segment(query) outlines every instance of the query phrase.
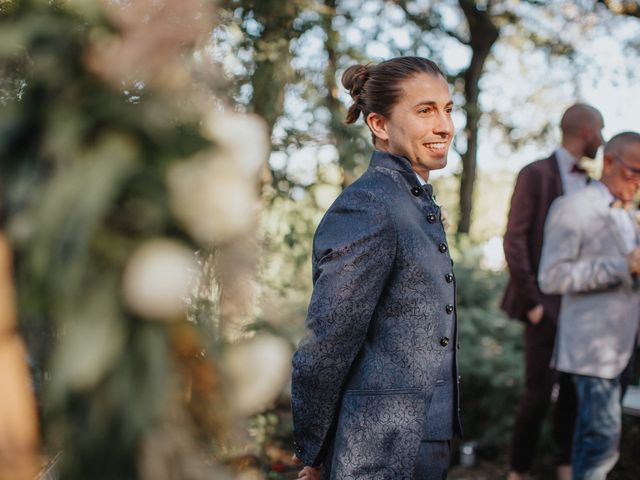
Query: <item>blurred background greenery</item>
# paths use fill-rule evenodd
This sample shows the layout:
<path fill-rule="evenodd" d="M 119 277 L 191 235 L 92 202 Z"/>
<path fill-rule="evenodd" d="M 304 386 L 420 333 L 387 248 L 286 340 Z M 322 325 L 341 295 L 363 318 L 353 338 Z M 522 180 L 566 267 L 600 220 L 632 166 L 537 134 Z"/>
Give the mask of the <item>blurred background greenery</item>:
<path fill-rule="evenodd" d="M 496 309 L 506 279 L 500 246 L 515 172 L 524 163 L 549 153 L 558 138 L 555 126 L 564 108 L 577 100 L 588 100 L 603 111 L 609 132 L 636 127 L 628 123 L 640 105 L 625 93 L 637 84 L 640 23 L 638 2 L 607 0 L 548 1 L 542 0 L 218 0 L 0 0 L 0 170 L 2 223 L 13 249 L 19 328 L 27 343 L 41 419 L 43 466 L 54 459 L 56 476 L 73 479 L 286 478 L 293 475 L 288 387 L 290 355 L 301 337 L 311 286 L 310 263 L 311 237 L 322 215 L 338 193 L 366 168 L 371 149 L 366 127 L 343 125 L 347 97 L 337 83 L 343 69 L 352 63 L 413 54 L 434 58 L 449 74 L 458 130 L 448 169 L 431 180 L 447 215 L 458 283 L 462 404 L 467 440 L 475 440 L 488 469 L 451 474 L 457 478 L 499 478 L 503 471 L 511 424 L 522 383 L 521 327 Z M 631 436 L 615 476 L 625 477 L 638 434 L 638 424 L 628 419 Z M 550 448 L 545 441 L 536 474 L 548 479 Z"/>

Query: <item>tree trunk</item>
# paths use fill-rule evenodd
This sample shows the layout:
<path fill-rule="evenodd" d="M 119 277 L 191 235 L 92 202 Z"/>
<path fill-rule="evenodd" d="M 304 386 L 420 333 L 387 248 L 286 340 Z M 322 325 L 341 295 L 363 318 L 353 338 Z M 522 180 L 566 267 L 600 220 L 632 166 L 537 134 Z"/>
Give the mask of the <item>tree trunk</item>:
<path fill-rule="evenodd" d="M 254 112 L 266 120 L 271 134 L 276 121 L 284 113 L 284 97 L 285 87 L 292 79 L 294 75 L 293 70 L 290 64 L 291 58 L 290 48 L 291 40 L 299 36 L 299 32 L 294 28 L 294 21 L 297 17 L 299 12 L 297 3 L 291 2 L 282 2 L 275 0 L 263 0 L 255 3 L 253 10 L 256 20 L 262 25 L 263 29 L 259 39 L 255 41 L 255 70 L 251 78 L 251 83 L 253 91 L 251 103 Z"/>
<path fill-rule="evenodd" d="M 467 142 L 467 150 L 462 156 L 463 167 L 460 188 L 460 211 L 457 234 L 468 234 L 470 230 L 476 173 L 478 144 L 478 130 L 481 113 L 478 101 L 480 92 L 479 81 L 483 71 L 484 65 L 492 47 L 499 35 L 498 29 L 491 20 L 489 12 L 485 10 L 479 10 L 472 0 L 458 0 L 468 22 L 470 34 L 470 45 L 472 49 L 472 59 L 463 76 L 465 83 L 465 109 L 467 121 L 465 131 Z"/>
<path fill-rule="evenodd" d="M 324 103 L 331 115 L 330 122 L 330 129 L 338 154 L 339 164 L 344 172 L 343 187 L 347 186 L 353 179 L 353 173 L 357 163 L 357 154 L 361 153 L 356 144 L 354 136 L 355 130 L 344 123 L 346 111 L 338 96 L 340 86 L 336 80 L 338 64 L 340 34 L 333 27 L 332 23 L 336 10 L 337 0 L 325 0 L 324 4 L 326 8 L 323 15 L 321 24 L 326 36 L 324 44 L 328 59 L 324 77 L 324 85 L 327 90 L 327 95 Z"/>

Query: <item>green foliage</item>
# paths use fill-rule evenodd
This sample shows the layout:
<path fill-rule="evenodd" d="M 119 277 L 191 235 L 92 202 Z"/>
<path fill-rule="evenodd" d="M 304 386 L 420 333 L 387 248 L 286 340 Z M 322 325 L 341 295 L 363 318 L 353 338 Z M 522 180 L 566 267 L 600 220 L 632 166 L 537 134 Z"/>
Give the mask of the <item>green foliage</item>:
<path fill-rule="evenodd" d="M 523 383 L 522 328 L 519 323 L 508 318 L 498 309 L 497 304 L 503 292 L 506 278 L 504 272 L 497 273 L 480 269 L 477 260 L 470 255 L 455 265 L 457 288 L 459 351 L 458 361 L 461 378 L 461 406 L 466 439 L 477 439 L 484 445 L 498 446 L 504 449 L 511 436 L 511 426 Z"/>
<path fill-rule="evenodd" d="M 199 114 L 170 92 L 147 84 L 141 98 L 133 99 L 89 67 L 92 38 L 117 28 L 92 8 L 96 16 L 83 16 L 78 9 L 83 3 L 34 1 L 21 1 L 0 12 L 0 69 L 15 80 L 0 95 L 0 103 L 6 103 L 0 117 L 0 175 L 6 186 L 7 227 L 16 250 L 18 299 L 23 330 L 52 330 L 57 338 L 53 356 L 45 358 L 36 366 L 48 372 L 51 380 L 46 390 L 44 431 L 50 450 L 64 449 L 59 475 L 66 479 L 140 479 L 141 448 L 168 419 L 182 419 L 177 428 L 187 438 L 195 431 L 211 442 L 212 434 L 205 422 L 197 423 L 177 402 L 182 380 L 175 367 L 180 354 L 195 362 L 182 334 L 190 329 L 146 320 L 133 313 L 123 302 L 121 279 L 132 251 L 152 237 L 171 238 L 177 244 L 195 245 L 170 212 L 165 180 L 168 165 L 211 146 L 201 133 Z"/>

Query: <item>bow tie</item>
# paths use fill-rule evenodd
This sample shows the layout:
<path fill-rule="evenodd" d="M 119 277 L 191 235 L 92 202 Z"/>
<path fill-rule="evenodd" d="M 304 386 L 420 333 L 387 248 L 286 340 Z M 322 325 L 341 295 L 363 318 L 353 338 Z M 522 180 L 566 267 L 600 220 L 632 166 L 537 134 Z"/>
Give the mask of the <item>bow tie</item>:
<path fill-rule="evenodd" d="M 570 171 L 570 173 L 574 173 L 587 174 L 587 170 L 585 169 L 577 163 L 574 163 Z"/>

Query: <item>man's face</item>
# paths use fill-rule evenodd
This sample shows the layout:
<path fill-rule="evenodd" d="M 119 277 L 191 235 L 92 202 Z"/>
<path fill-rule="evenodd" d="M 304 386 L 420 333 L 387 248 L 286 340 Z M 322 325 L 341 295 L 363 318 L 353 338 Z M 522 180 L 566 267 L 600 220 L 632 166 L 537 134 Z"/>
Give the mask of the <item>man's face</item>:
<path fill-rule="evenodd" d="M 610 189 L 615 196 L 625 202 L 631 202 L 640 187 L 640 142 L 629 143 L 620 153 L 606 154 L 605 160 L 609 163 L 612 172 Z"/>
<path fill-rule="evenodd" d="M 454 129 L 451 117 L 452 103 L 447 83 L 440 75 L 433 75 L 422 73 L 408 78 L 401 83 L 402 93 L 399 101 L 394 105 L 389 118 L 385 121 L 389 152 L 406 157 L 411 163 L 414 170 L 426 179 L 430 170 L 440 169 L 446 166 L 448 150 L 453 136 Z"/>
<path fill-rule="evenodd" d="M 602 134 L 602 130 L 604 126 L 603 120 L 601 116 L 598 116 L 589 127 L 586 133 L 586 142 L 584 156 L 589 157 L 587 158 L 595 159 L 599 148 L 603 145 L 604 139 Z"/>

